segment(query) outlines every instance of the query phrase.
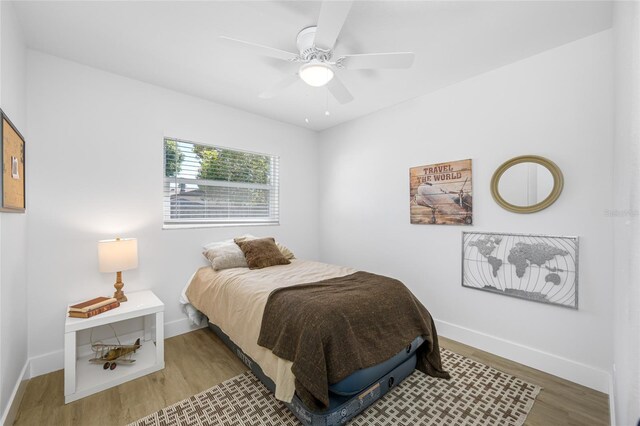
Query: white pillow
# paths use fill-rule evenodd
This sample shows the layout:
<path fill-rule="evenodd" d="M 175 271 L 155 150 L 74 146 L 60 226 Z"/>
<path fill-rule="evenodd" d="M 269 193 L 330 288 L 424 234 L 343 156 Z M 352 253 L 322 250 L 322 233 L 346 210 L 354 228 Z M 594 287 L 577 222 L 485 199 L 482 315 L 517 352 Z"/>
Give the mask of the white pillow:
<path fill-rule="evenodd" d="M 213 267 L 216 271 L 233 268 L 248 267 L 244 254 L 240 256 L 234 254 L 232 255 L 225 255 L 216 257 L 211 263 Z"/>
<path fill-rule="evenodd" d="M 227 243 L 217 244 L 212 247 L 208 244 L 209 248 L 203 251 L 203 255 L 210 261 L 213 269 L 218 270 L 241 267 L 248 267 L 244 254 L 237 244 L 232 241 Z"/>
<path fill-rule="evenodd" d="M 204 245 L 203 248 L 205 251 L 211 248 L 213 248 L 231 243 L 235 244 L 234 239 L 227 239 L 229 240 L 218 241 L 209 243 Z M 243 239 L 254 239 L 258 238 L 254 236 L 249 234 L 245 234 L 245 235 L 236 238 Z"/>
<path fill-rule="evenodd" d="M 204 251 L 223 245 L 229 244 L 230 243 L 234 243 L 233 239 L 231 239 L 227 240 L 214 242 L 209 243 L 204 245 L 203 248 Z"/>

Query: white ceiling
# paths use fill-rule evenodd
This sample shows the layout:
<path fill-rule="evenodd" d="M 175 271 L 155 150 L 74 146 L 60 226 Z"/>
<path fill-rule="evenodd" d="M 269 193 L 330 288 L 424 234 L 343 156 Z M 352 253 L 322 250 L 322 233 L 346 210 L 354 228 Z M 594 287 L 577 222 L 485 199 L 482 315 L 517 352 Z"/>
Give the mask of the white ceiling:
<path fill-rule="evenodd" d="M 91 2 L 22 1 L 15 4 L 29 47 L 98 68 L 231 106 L 288 123 L 320 130 L 348 121 L 543 51 L 609 28 L 611 24 L 611 4 L 607 2 L 515 1 L 511 2 L 359 1 L 352 8 L 336 46 L 336 54 L 411 51 L 417 53 L 413 68 L 406 70 L 339 70 L 338 74 L 355 97 L 353 102 L 341 106 L 322 88 L 313 88 L 299 81 L 277 98 L 268 100 L 257 98 L 258 94 L 281 79 L 284 73 L 296 73 L 297 65 L 256 55 L 219 40 L 217 36 L 224 35 L 296 52 L 296 35 L 302 28 L 316 24 L 320 1 L 153 1 Z M 328 100 L 330 116 L 324 115 Z"/>

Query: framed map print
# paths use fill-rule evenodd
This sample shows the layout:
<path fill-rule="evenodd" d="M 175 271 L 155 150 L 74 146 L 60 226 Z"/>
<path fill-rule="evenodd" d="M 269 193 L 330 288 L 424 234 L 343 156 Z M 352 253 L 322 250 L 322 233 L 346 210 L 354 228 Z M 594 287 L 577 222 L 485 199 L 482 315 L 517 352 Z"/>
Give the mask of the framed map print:
<path fill-rule="evenodd" d="M 2 120 L 1 133 L 1 139 L 0 160 L 2 164 L 2 172 L 0 180 L 2 190 L 2 194 L 0 206 L 0 211 L 7 212 L 16 212 L 21 213 L 25 212 L 26 205 L 25 200 L 26 185 L 25 184 L 25 141 L 21 134 L 4 113 L 0 110 L 0 116 Z"/>
<path fill-rule="evenodd" d="M 462 232 L 462 286 L 543 303 L 578 309 L 578 237 L 563 237 L 540 235 L 470 232 Z"/>

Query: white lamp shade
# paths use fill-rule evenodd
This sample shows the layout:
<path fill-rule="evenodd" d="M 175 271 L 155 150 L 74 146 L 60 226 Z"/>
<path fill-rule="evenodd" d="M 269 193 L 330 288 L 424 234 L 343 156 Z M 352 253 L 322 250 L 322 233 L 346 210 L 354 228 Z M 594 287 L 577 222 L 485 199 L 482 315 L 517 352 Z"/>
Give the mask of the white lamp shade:
<path fill-rule="evenodd" d="M 103 240 L 98 242 L 99 272 L 117 272 L 136 268 L 138 266 L 137 239 L 133 238 L 123 239 Z"/>
<path fill-rule="evenodd" d="M 302 80 L 309 85 L 315 87 L 320 87 L 325 85 L 334 78 L 334 72 L 328 65 L 313 59 L 312 61 L 301 66 L 299 70 L 299 75 Z"/>

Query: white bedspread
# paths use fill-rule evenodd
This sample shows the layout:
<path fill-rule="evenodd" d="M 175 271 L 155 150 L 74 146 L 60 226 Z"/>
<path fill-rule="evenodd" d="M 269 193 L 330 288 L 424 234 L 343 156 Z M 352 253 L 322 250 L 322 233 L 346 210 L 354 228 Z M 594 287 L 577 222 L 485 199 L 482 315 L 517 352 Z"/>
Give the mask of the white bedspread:
<path fill-rule="evenodd" d="M 226 334 L 247 354 L 259 364 L 265 374 L 275 382 L 276 388 L 275 397 L 283 401 L 291 402 L 295 391 L 295 378 L 291 370 L 291 362 L 277 357 L 269 350 L 257 344 L 264 310 L 269 294 L 278 288 L 307 283 L 348 275 L 357 272 L 351 268 L 298 259 L 293 259 L 290 265 L 281 265 L 255 270 L 244 268 L 236 268 L 217 271 L 210 267 L 200 268 L 194 275 L 186 291 L 187 300 L 206 316 Z"/>

